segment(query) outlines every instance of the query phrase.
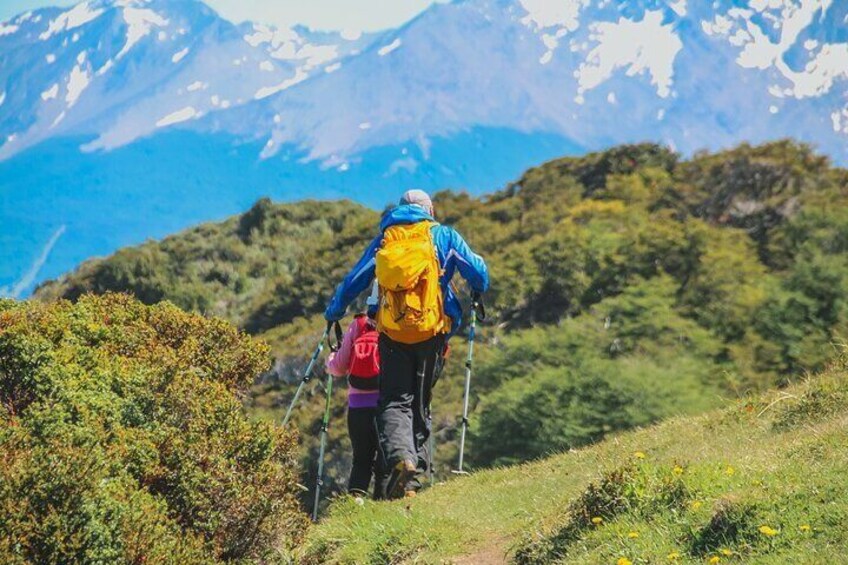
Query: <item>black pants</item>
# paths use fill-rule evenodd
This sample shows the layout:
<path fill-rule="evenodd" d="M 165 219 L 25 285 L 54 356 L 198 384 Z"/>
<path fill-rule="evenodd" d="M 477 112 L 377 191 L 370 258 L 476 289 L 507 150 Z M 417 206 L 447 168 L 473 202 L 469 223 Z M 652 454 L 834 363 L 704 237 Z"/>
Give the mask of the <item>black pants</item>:
<path fill-rule="evenodd" d="M 379 448 L 377 428 L 377 408 L 349 408 L 347 420 L 349 436 L 352 444 L 353 462 L 348 485 L 349 493 L 367 494 L 372 478 L 375 477 L 375 485 L 374 498 L 380 498 L 382 456 L 378 455 Z"/>
<path fill-rule="evenodd" d="M 416 464 L 419 477 L 426 473 L 429 459 L 427 440 L 430 434 L 429 419 L 431 392 L 435 371 L 444 347 L 444 335 L 439 335 L 418 344 L 406 344 L 397 342 L 382 333 L 379 339 L 379 348 L 381 364 L 378 428 L 382 454 L 385 458 L 384 465 L 389 469 L 400 461 L 406 459 Z M 421 485 L 417 478 L 410 486 L 415 489 Z"/>

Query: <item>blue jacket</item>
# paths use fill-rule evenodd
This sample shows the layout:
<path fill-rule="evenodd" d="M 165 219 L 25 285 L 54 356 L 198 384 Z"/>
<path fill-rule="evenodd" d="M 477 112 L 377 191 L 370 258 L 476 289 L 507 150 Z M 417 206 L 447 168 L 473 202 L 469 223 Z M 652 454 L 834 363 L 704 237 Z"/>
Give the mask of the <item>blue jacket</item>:
<path fill-rule="evenodd" d="M 460 303 L 449 284 L 457 268 L 473 290 L 480 293 L 487 292 L 489 285 L 488 269 L 483 259 L 473 252 L 461 236 L 450 227 L 437 224 L 432 227 L 433 237 L 443 274 L 440 280 L 445 302 L 445 314 L 452 320 L 452 334 L 461 326 L 462 312 Z M 325 318 L 329 321 L 336 321 L 343 317 L 347 307 L 360 293 L 369 288 L 375 276 L 376 254 L 380 247 L 383 238 L 382 234 L 389 226 L 435 220 L 420 207 L 413 205 L 402 205 L 397 207 L 383 217 L 380 226 L 381 234 L 373 240 L 352 270 L 337 288 L 333 297 L 325 312 Z"/>

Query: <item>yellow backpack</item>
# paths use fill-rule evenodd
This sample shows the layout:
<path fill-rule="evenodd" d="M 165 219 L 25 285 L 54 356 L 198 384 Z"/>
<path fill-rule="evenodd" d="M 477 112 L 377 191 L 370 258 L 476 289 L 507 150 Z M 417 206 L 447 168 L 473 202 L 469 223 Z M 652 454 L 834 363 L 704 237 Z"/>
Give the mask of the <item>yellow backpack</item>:
<path fill-rule="evenodd" d="M 413 224 L 397 225 L 385 229 L 382 245 L 376 255 L 376 276 L 380 289 L 380 302 L 377 319 L 379 330 L 394 340 L 404 343 L 417 343 L 449 330 L 449 323 L 444 313 L 442 290 L 439 281 L 441 270 L 431 230 L 433 222 L 424 221 Z"/>

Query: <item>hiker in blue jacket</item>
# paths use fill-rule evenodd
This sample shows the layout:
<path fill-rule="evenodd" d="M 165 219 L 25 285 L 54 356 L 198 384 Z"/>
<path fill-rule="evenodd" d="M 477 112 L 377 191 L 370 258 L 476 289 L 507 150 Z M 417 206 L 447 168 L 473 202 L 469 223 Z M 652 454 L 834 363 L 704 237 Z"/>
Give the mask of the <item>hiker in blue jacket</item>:
<path fill-rule="evenodd" d="M 380 224 L 380 234 L 371 242 L 358 262 L 337 288 L 324 314 L 327 321 L 338 321 L 344 316 L 347 306 L 369 287 L 375 278 L 376 256 L 383 243 L 383 233 L 392 226 L 432 222 L 431 233 L 441 271 L 439 280 L 444 302 L 444 313 L 449 321 L 444 332 L 418 343 L 400 343 L 383 333 L 380 337 L 381 370 L 378 421 L 381 449 L 389 474 L 385 494 L 391 498 L 414 495 L 420 485 L 417 477 L 426 472 L 428 463 L 427 442 L 430 433 L 428 419 L 433 377 L 449 337 L 459 329 L 462 319 L 462 308 L 449 283 L 457 270 L 474 292 L 482 295 L 489 287 L 488 269 L 483 259 L 473 252 L 461 236 L 453 229 L 435 222 L 432 201 L 423 190 L 411 190 L 404 194 L 397 207 L 385 214 Z"/>

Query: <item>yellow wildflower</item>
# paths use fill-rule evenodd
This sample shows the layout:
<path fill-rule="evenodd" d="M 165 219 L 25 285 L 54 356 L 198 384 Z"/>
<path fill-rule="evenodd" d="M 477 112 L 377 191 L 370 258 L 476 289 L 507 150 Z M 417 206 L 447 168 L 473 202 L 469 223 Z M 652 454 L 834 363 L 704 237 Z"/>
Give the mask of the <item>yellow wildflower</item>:
<path fill-rule="evenodd" d="M 729 464 L 725 470 L 725 474 L 729 476 L 731 476 L 735 474 L 735 469 L 731 466 Z"/>
<path fill-rule="evenodd" d="M 671 552 L 667 555 L 668 559 L 672 561 L 677 560 L 680 558 L 680 553 L 676 551 Z"/>
<path fill-rule="evenodd" d="M 624 557 L 622 557 L 617 560 L 616 565 L 632 565 L 632 561 Z"/>
<path fill-rule="evenodd" d="M 699 509 L 702 505 L 702 502 L 697 500 L 696 500 L 691 503 L 691 508 L 695 510 Z"/>
<path fill-rule="evenodd" d="M 811 530 L 811 526 L 807 524 L 803 524 L 805 525 L 802 525 L 798 528 L 803 532 L 808 532 Z"/>
<path fill-rule="evenodd" d="M 603 518 L 596 516 L 591 519 L 591 521 L 595 526 L 599 525 L 603 522 Z"/>
<path fill-rule="evenodd" d="M 720 561 L 721 560 L 719 556 L 714 556 L 709 559 L 709 563 L 713 565 L 718 564 Z"/>
<path fill-rule="evenodd" d="M 733 555 L 733 551 L 727 548 L 722 548 L 721 550 L 720 548 L 720 553 L 725 556 L 731 556 Z"/>
<path fill-rule="evenodd" d="M 675 465 L 675 466 L 673 469 L 673 473 L 676 475 L 681 475 L 684 473 L 684 469 L 679 465 Z"/>
<path fill-rule="evenodd" d="M 763 525 L 759 527 L 759 532 L 764 535 L 770 537 L 776 536 L 779 532 L 776 530 L 772 528 L 767 525 Z"/>
<path fill-rule="evenodd" d="M 639 533 L 635 531 L 631 531 L 627 534 L 628 538 L 634 539 L 639 537 Z"/>
<path fill-rule="evenodd" d="M 635 457 L 638 459 L 644 459 L 646 458 L 646 454 L 645 453 L 640 451 L 636 451 L 634 454 L 634 458 Z"/>

